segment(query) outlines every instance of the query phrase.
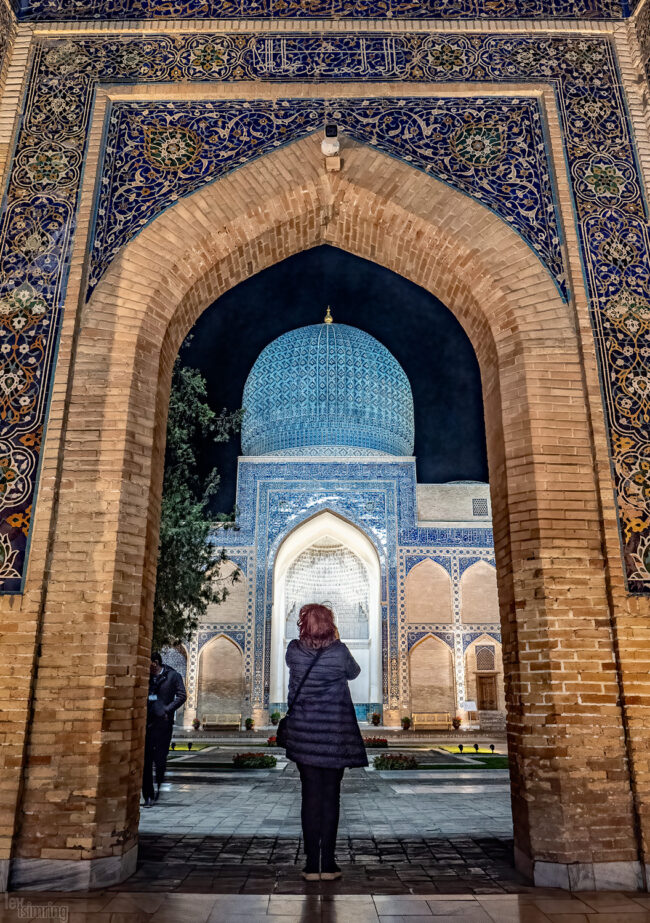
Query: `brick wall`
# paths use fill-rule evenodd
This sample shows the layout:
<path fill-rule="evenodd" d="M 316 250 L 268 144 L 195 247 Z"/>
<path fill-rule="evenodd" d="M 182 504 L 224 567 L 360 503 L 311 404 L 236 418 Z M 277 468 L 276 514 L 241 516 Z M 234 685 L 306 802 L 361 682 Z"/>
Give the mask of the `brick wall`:
<path fill-rule="evenodd" d="M 406 616 L 407 622 L 418 623 L 435 621 L 449 623 L 453 623 L 453 617 L 451 595 L 451 578 L 445 569 L 439 564 L 430 560 L 426 560 L 415 566 L 409 573 L 406 580 Z"/>
<path fill-rule="evenodd" d="M 448 713 L 452 716 L 456 714 L 453 660 L 452 652 L 447 644 L 435 638 L 429 637 L 414 646 L 409 655 L 409 664 L 411 699 L 411 713 L 429 713 L 433 712 Z"/>
<path fill-rule="evenodd" d="M 462 575 L 460 583 L 461 605 L 461 619 L 463 623 L 473 622 L 499 621 L 499 611 L 495 568 L 483 562 L 478 562 L 469 567 Z"/>

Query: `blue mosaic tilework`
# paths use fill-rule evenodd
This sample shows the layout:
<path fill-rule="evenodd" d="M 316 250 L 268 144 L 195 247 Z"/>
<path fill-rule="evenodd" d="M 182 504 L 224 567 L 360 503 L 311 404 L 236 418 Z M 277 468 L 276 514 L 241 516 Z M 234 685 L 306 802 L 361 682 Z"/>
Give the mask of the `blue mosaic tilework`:
<path fill-rule="evenodd" d="M 239 546 L 256 545 L 254 625 L 251 630 L 250 646 L 254 649 L 252 703 L 269 708 L 270 646 L 273 574 L 275 556 L 286 535 L 302 522 L 323 510 L 330 510 L 361 528 L 374 544 L 380 560 L 382 587 L 383 692 L 386 707 L 398 707 L 400 699 L 400 631 L 398 617 L 398 540 L 403 532 L 414 532 L 416 480 L 414 460 L 380 459 L 296 459 L 241 459 L 239 465 L 237 504 L 240 530 L 228 534 L 227 553 L 237 560 Z M 472 561 L 485 558 L 485 551 L 480 555 L 471 552 L 490 547 L 491 530 L 485 528 L 469 529 L 430 530 L 434 543 L 444 538 L 447 547 Z M 422 636 L 428 633 L 440 634 L 453 649 L 453 632 L 428 626 L 415 629 Z M 417 554 L 403 555 L 414 563 L 428 556 L 449 563 L 451 555 L 433 555 L 418 547 Z M 221 546 L 224 536 L 219 533 L 214 540 Z M 478 538 L 478 543 L 468 546 L 468 538 Z"/>
<path fill-rule="evenodd" d="M 425 629 L 420 631 L 409 631 L 407 635 L 407 650 L 409 651 L 420 641 L 424 638 L 430 636 L 440 639 L 450 647 L 453 652 L 454 648 L 454 635 L 453 631 L 445 631 Z"/>
<path fill-rule="evenodd" d="M 3 592 L 21 592 L 40 455 L 40 446 L 52 374 L 90 112 L 97 81 L 117 82 L 254 80 L 285 81 L 386 81 L 512 83 L 547 83 L 556 94 L 597 351 L 607 416 L 627 585 L 631 593 L 650 592 L 650 394 L 648 372 L 650 241 L 646 205 L 613 47 L 609 38 L 594 36 L 423 33 L 371 34 L 240 34 L 108 35 L 53 39 L 35 35 L 32 66 L 0 220 L 0 321 L 2 328 L 0 411 L 0 586 Z M 427 541 L 427 531 L 413 528 L 404 541 Z"/>
<path fill-rule="evenodd" d="M 458 565 L 459 567 L 459 576 L 462 576 L 465 571 L 474 564 L 480 561 L 485 561 L 485 559 L 481 557 L 477 556 L 476 557 L 470 556 L 464 556 L 459 559 Z M 494 566 L 494 562 L 492 561 L 485 562 L 491 564 Z"/>
<path fill-rule="evenodd" d="M 558 220 L 539 104 L 536 99 L 492 98 L 324 100 L 225 101 L 204 103 L 115 104 L 110 115 L 91 260 L 89 294 L 120 248 L 168 205 L 248 161 L 334 121 L 345 134 L 409 163 L 471 196 L 500 216 L 529 243 L 550 272 L 565 300 L 567 289 Z M 282 375 L 295 374 L 305 350 L 326 350 L 332 337 L 338 336 L 341 362 L 358 346 L 342 324 L 323 341 L 319 326 L 285 334 L 263 351 L 251 373 L 273 376 L 275 390 L 281 387 Z M 299 433 L 305 433 L 305 445 L 318 445 L 308 437 L 312 421 L 306 420 L 302 405 L 299 419 L 289 433 L 278 432 L 252 440 L 251 391 L 244 395 L 248 424 L 242 435 L 244 455 L 264 454 L 296 446 Z M 412 432 L 397 428 L 397 439 L 354 443 L 398 455 L 411 455 L 413 442 Z M 411 387 L 393 359 L 395 399 L 405 402 Z M 330 444 L 351 445 L 348 432 L 331 427 Z M 294 361 L 278 373 L 277 365 L 290 338 Z M 282 394 L 291 394 L 297 382 L 291 381 Z M 400 424 L 401 406 L 392 412 Z"/>
<path fill-rule="evenodd" d="M 292 455 L 301 455 L 303 447 L 336 446 L 343 450 L 348 446 L 400 456 L 412 455 L 414 439 L 413 400 L 409 382 L 401 366 L 384 346 L 363 330 L 337 323 L 322 323 L 299 328 L 281 335 L 264 349 L 254 364 L 245 383 L 242 404 L 246 411 L 241 430 L 242 452 L 250 456 L 271 454 L 278 450 L 291 450 Z"/>
<path fill-rule="evenodd" d="M 451 575 L 452 567 L 452 560 L 450 556 L 446 556 L 426 554 L 420 554 L 416 555 L 409 555 L 404 558 L 404 576 L 406 577 L 411 570 L 418 564 L 425 560 L 431 560 L 439 564 Z"/>
<path fill-rule="evenodd" d="M 185 679 L 187 672 L 187 655 L 182 651 L 173 647 L 166 647 L 161 651 L 163 663 L 174 669 Z"/>
<path fill-rule="evenodd" d="M 320 18 L 341 20 L 354 18 L 369 19 L 492 19 L 613 19 L 629 16 L 631 4 L 626 0 L 65 0 L 15 0 L 21 19 L 37 21 L 91 20 L 171 18 L 290 19 Z"/>
<path fill-rule="evenodd" d="M 463 651 L 467 650 L 471 643 L 481 637 L 486 635 L 492 638 L 499 643 L 502 644 L 502 639 L 501 630 L 487 627 L 477 631 L 463 632 Z"/>
<path fill-rule="evenodd" d="M 243 654 L 245 648 L 246 632 L 242 626 L 220 626 L 211 630 L 201 629 L 197 632 L 197 638 L 199 650 L 213 638 L 217 636 L 223 635 L 229 638 L 237 644 L 241 649 Z"/>

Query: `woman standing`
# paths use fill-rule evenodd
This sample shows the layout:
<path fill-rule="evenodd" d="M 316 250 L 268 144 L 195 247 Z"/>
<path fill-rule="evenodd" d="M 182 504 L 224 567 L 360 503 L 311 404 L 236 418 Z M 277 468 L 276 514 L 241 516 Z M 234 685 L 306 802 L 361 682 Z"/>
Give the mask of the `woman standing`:
<path fill-rule="evenodd" d="M 306 863 L 303 875 L 307 880 L 332 880 L 342 875 L 334 859 L 339 816 L 340 787 L 345 767 L 362 767 L 368 765 L 365 749 L 358 725 L 348 683 L 359 675 L 360 669 L 347 647 L 339 639 L 332 611 L 324 605 L 310 604 L 302 607 L 299 614 L 299 640 L 292 640 L 287 649 L 286 660 L 290 670 L 288 704 L 291 709 L 291 719 L 288 725 L 286 751 L 287 757 L 297 764 L 301 779 L 302 791 L 301 816 Z M 308 672 L 294 704 L 295 692 Z"/>

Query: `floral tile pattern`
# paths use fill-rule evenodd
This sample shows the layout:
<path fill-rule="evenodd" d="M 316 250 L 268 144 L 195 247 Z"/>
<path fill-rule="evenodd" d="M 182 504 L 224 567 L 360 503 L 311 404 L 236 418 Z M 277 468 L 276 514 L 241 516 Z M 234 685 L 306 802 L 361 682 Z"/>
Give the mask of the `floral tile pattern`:
<path fill-rule="evenodd" d="M 30 0 L 19 4 L 21 19 L 40 21 L 185 18 L 280 19 L 330 18 L 338 20 L 355 18 L 462 19 L 613 19 L 629 16 L 633 4 L 627 0 L 65 0 Z"/>
<path fill-rule="evenodd" d="M 0 321 L 2 328 L 0 387 L 1 492 L 0 497 L 0 575 L 3 592 L 19 592 L 24 571 L 40 446 L 49 393 L 90 112 L 96 81 L 152 82 L 241 80 L 300 81 L 387 81 L 511 83 L 548 83 L 556 93 L 563 135 L 606 408 L 628 588 L 637 594 L 650 592 L 650 347 L 647 342 L 650 325 L 650 246 L 647 208 L 614 52 L 609 39 L 592 36 L 374 33 L 366 35 L 341 32 L 327 35 L 199 34 L 99 36 L 55 39 L 37 38 L 28 92 L 0 221 Z M 172 157 L 171 150 L 155 138 L 148 143 L 150 160 Z M 189 157 L 188 148 L 178 144 L 175 157 Z"/>
<path fill-rule="evenodd" d="M 155 216 L 176 200 L 248 161 L 322 127 L 325 121 L 336 123 L 344 134 L 403 160 L 477 199 L 502 217 L 525 239 L 547 266 L 565 300 L 567 295 L 560 234 L 538 100 L 490 97 L 467 100 L 406 98 L 365 100 L 335 99 L 143 104 L 116 103 L 110 114 L 90 272 L 90 293 L 119 249 Z M 596 177 L 600 185 L 614 182 L 606 170 Z"/>

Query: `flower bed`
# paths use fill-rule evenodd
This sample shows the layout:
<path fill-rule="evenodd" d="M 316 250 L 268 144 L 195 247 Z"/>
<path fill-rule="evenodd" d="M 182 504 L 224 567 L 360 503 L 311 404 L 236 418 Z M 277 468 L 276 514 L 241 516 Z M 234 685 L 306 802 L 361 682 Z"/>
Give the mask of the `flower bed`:
<path fill-rule="evenodd" d="M 388 745 L 388 741 L 386 738 L 376 737 L 363 737 L 364 746 L 367 748 L 386 748 Z"/>
<path fill-rule="evenodd" d="M 376 770 L 413 770 L 418 768 L 417 759 L 413 756 L 397 753 L 399 754 L 387 754 L 378 756 L 374 758 L 373 763 Z"/>
<path fill-rule="evenodd" d="M 246 769 L 261 769 L 274 768 L 277 763 L 276 757 L 269 754 L 254 752 L 240 753 L 233 756 L 233 764 L 235 768 Z"/>

